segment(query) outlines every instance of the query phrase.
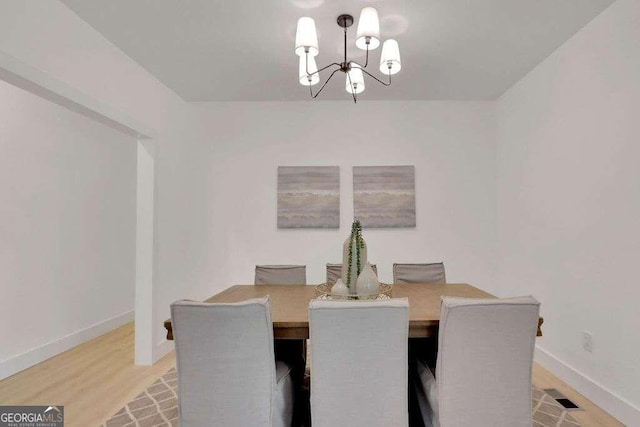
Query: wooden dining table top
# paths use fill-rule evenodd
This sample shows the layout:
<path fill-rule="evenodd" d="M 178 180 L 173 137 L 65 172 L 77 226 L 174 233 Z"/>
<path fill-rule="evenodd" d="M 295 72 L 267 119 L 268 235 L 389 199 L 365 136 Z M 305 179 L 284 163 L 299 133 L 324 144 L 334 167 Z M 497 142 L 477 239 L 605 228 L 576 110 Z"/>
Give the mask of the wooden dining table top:
<path fill-rule="evenodd" d="M 309 301 L 317 297 L 316 286 L 310 285 L 234 285 L 209 298 L 204 302 L 215 303 L 231 303 L 269 295 L 270 299 L 271 314 L 274 330 L 274 337 L 281 339 L 305 339 L 309 338 L 308 309 Z M 491 298 L 495 296 L 468 284 L 448 284 L 394 284 L 392 290 L 392 298 L 409 298 L 409 337 L 415 338 L 437 336 L 440 314 L 440 302 L 442 296 L 451 296 L 475 298 Z M 171 320 L 167 319 L 164 323 L 167 333 L 167 339 L 172 340 L 173 336 Z M 542 318 L 540 318 L 538 329 L 538 336 L 542 335 L 541 330 Z"/>

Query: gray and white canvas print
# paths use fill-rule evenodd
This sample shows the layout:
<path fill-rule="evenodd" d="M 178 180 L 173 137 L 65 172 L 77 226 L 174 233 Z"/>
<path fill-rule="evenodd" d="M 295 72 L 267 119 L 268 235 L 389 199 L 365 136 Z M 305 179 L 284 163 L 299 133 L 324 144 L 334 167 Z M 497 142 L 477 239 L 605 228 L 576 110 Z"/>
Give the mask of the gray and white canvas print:
<path fill-rule="evenodd" d="M 340 205 L 339 166 L 309 166 L 291 167 L 279 166 L 278 171 L 278 228 L 339 228 Z"/>
<path fill-rule="evenodd" d="M 354 218 L 360 220 L 363 227 L 370 228 L 405 227 L 416 227 L 415 202 L 415 175 L 414 166 L 364 166 L 353 168 L 354 208 Z"/>

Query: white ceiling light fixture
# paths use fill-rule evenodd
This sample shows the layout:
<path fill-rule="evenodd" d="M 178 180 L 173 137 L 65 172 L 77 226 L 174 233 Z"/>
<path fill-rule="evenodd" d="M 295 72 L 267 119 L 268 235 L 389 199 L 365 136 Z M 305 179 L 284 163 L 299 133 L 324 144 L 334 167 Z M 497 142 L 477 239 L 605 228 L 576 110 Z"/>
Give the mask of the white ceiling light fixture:
<path fill-rule="evenodd" d="M 346 80 L 346 91 L 351 94 L 358 94 L 364 91 L 365 89 L 364 75 L 360 66 L 356 63 L 352 61 L 351 68 L 347 73 Z"/>
<path fill-rule="evenodd" d="M 367 43 L 369 49 L 374 50 L 380 45 L 379 36 L 379 21 L 376 9 L 372 7 L 366 7 L 362 9 L 359 20 L 357 30 L 356 46 L 363 50 L 367 50 Z"/>
<path fill-rule="evenodd" d="M 308 16 L 299 19 L 296 33 L 295 52 L 299 57 L 299 81 L 301 85 L 308 86 L 312 98 L 316 98 L 336 72 L 341 71 L 345 74 L 346 91 L 352 95 L 354 102 L 357 102 L 357 95 L 365 90 L 364 74 L 388 87 L 391 83 L 391 75 L 395 74 L 401 70 L 401 63 L 398 44 L 396 40 L 391 39 L 384 41 L 380 62 L 380 71 L 388 76 L 388 82 L 379 79 L 366 70 L 370 50 L 374 50 L 380 46 L 379 21 L 376 9 L 371 7 L 364 7 L 361 12 L 358 24 L 355 44 L 359 48 L 366 51 L 365 65 L 361 65 L 347 59 L 347 29 L 354 24 L 354 17 L 344 13 L 337 18 L 338 25 L 344 29 L 344 62 L 335 62 L 318 69 L 316 64 L 315 57 L 319 52 L 317 34 L 314 20 Z M 332 72 L 314 95 L 312 86 L 320 82 L 319 73 L 335 66 Z"/>
<path fill-rule="evenodd" d="M 311 86 L 317 84 L 320 80 L 319 76 L 317 72 L 317 66 L 314 57 L 305 58 L 303 55 L 299 59 L 299 81 L 301 85 L 307 86 Z M 307 68 L 310 74 L 307 74 Z"/>
<path fill-rule="evenodd" d="M 317 34 L 314 19 L 307 17 L 303 17 L 298 20 L 296 35 L 296 44 L 295 51 L 298 56 L 308 54 L 315 57 L 319 52 Z"/>

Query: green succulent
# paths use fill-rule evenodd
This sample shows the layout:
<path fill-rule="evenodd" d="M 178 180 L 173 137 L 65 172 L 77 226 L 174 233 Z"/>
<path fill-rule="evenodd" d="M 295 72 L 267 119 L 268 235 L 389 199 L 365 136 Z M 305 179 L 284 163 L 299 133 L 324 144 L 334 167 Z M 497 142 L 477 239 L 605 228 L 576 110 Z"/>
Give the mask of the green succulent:
<path fill-rule="evenodd" d="M 351 274 L 353 263 L 353 254 L 354 242 L 357 250 L 356 253 L 356 278 L 359 276 L 362 270 L 362 264 L 361 255 L 364 248 L 364 242 L 362 236 L 362 227 L 359 220 L 355 220 L 352 225 L 348 248 L 349 247 L 347 273 L 347 285 L 351 286 Z"/>

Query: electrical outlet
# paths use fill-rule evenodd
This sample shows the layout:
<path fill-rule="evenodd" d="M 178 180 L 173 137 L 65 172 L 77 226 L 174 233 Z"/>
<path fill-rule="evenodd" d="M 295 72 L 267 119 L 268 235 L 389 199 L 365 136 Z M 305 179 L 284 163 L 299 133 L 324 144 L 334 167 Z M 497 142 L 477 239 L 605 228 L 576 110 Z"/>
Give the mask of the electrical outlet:
<path fill-rule="evenodd" d="M 582 335 L 582 346 L 584 350 L 588 352 L 592 352 L 593 350 L 593 337 L 591 333 L 583 330 Z"/>

